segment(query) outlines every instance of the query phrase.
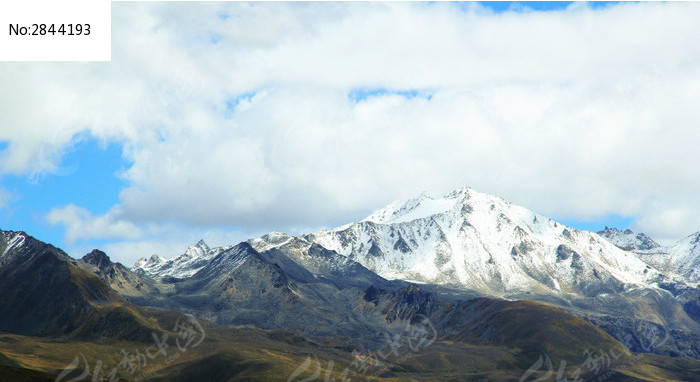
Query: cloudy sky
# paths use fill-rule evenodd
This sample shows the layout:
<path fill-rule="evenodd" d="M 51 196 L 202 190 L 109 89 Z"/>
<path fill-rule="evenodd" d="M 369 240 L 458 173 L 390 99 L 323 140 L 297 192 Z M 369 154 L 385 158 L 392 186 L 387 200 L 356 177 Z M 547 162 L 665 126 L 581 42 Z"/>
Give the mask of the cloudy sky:
<path fill-rule="evenodd" d="M 0 63 L 0 229 L 21 230 L 62 247 L 76 258 L 97 246 L 127 265 L 154 252 L 171 257 L 202 237 L 212 245 L 229 244 L 273 230 L 296 234 L 359 220 L 392 200 L 415 196 L 424 190 L 437 197 L 463 185 L 494 194 L 581 229 L 599 229 L 606 225 L 643 231 L 661 240 L 676 240 L 700 229 L 700 3 L 551 4 L 359 3 L 127 3 L 112 5 L 112 62 L 92 63 Z"/>

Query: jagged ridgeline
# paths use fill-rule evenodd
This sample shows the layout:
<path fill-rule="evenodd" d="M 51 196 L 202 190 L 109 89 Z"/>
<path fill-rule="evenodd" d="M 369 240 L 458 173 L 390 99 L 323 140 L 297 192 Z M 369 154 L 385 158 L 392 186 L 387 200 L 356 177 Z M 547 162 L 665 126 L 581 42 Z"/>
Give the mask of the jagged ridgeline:
<path fill-rule="evenodd" d="M 104 370 L 116 369 L 123 380 L 173 381 L 286 380 L 362 380 L 395 381 L 534 380 L 558 377 L 628 381 L 694 381 L 700 373 L 697 233 L 667 249 L 643 234 L 609 229 L 596 233 L 575 230 L 503 200 L 465 187 L 437 199 L 424 194 L 414 199 L 395 202 L 359 222 L 298 237 L 275 232 L 241 243 L 211 249 L 203 240 L 169 260 L 156 255 L 139 260 L 131 269 L 112 261 L 103 251 L 95 250 L 78 260 L 21 232 L 2 231 L 0 249 L 0 375 L 15 380 L 53 380 L 78 359 L 74 378 L 87 368 L 90 379 L 98 362 Z M 149 358 L 134 371 L 122 367 L 125 354 L 142 354 L 154 344 L 154 337 L 170 343 L 170 358 Z M 183 351 L 176 341 L 186 320 L 197 320 L 201 344 Z"/>

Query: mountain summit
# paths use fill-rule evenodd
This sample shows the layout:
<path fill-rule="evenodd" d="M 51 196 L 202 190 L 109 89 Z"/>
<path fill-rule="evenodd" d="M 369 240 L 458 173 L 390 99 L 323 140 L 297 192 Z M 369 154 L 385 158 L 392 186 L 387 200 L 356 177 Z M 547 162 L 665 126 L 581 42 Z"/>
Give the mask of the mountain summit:
<path fill-rule="evenodd" d="M 360 222 L 307 235 L 306 239 L 347 256 L 384 277 L 458 286 L 499 296 L 523 292 L 570 294 L 590 296 L 606 293 L 615 293 L 631 288 L 650 285 L 659 273 L 631 253 L 621 250 L 595 233 L 573 229 L 495 196 L 478 192 L 468 187 L 463 187 L 440 198 L 434 198 L 424 193 L 413 199 L 395 202 L 375 212 Z"/>
<path fill-rule="evenodd" d="M 643 233 L 635 233 L 629 229 L 622 231 L 616 228 L 609 228 L 606 226 L 604 230 L 597 232 L 600 236 L 605 238 L 612 243 L 623 250 L 636 252 L 647 251 L 652 251 L 661 247 L 661 246 L 645 234 Z"/>
<path fill-rule="evenodd" d="M 167 260 L 160 256 L 155 254 L 148 259 L 144 258 L 138 259 L 132 268 L 133 271 L 152 277 L 162 277 L 185 278 L 193 275 L 205 266 L 218 254 L 231 247 L 212 249 L 202 240 L 200 240 L 194 245 L 189 246 L 185 253 Z"/>

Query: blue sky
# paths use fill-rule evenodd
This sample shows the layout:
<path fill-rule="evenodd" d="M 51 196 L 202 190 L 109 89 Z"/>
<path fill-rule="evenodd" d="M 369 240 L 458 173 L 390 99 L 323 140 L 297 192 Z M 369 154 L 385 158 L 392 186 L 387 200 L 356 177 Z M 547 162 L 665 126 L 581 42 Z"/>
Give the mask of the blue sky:
<path fill-rule="evenodd" d="M 519 11 L 525 8 L 537 11 L 564 10 L 573 2 L 541 1 L 543 2 L 521 2 L 499 1 L 488 1 L 486 2 L 478 2 L 483 6 L 491 9 L 497 12 L 503 12 L 516 10 Z"/>
<path fill-rule="evenodd" d="M 488 2 L 482 3 L 257 3 L 253 6 L 237 3 L 114 3 L 112 63 L 0 63 L 0 229 L 25 231 L 79 256 L 98 246 L 126 264 L 153 253 L 172 257 L 202 237 L 212 245 L 226 245 L 274 230 L 298 234 L 359 220 L 393 200 L 414 197 L 425 190 L 436 197 L 464 185 L 501 197 L 579 229 L 599 230 L 606 226 L 645 232 L 659 240 L 675 240 L 700 229 L 700 158 L 693 142 L 700 140 L 696 94 L 700 91 L 699 5 L 682 3 L 653 3 Z"/>
<path fill-rule="evenodd" d="M 70 204 L 78 204 L 96 214 L 106 213 L 111 207 L 119 202 L 119 193 L 125 184 L 119 176 L 119 172 L 130 165 L 122 158 L 122 148 L 117 144 L 104 145 L 94 139 L 84 138 L 75 143 L 66 151 L 57 170 L 52 172 L 35 176 L 17 175 L 3 175 L 1 185 L 12 194 L 9 207 L 2 211 L 2 229 L 9 230 L 25 231 L 41 240 L 60 246 L 64 246 L 64 229 L 60 226 L 51 225 L 46 220 L 46 215 L 55 207 Z M 94 245 L 99 245 L 100 241 L 93 241 Z"/>
<path fill-rule="evenodd" d="M 574 2 L 560 1 L 531 1 L 521 2 L 499 1 L 488 1 L 486 2 L 478 2 L 483 6 L 500 13 L 508 11 L 521 11 L 525 8 L 535 11 L 541 11 L 564 10 Z M 608 1 L 594 1 L 588 2 L 588 6 L 594 9 L 598 9 L 616 4 L 620 2 Z"/>

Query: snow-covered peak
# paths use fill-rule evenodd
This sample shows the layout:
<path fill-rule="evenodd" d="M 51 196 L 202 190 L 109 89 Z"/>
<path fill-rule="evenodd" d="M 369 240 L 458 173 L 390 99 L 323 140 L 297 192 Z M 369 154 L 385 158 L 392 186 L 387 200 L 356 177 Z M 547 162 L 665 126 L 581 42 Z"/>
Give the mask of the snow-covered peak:
<path fill-rule="evenodd" d="M 293 238 L 289 235 L 284 233 L 278 232 L 272 232 L 257 238 L 255 238 L 248 240 L 248 243 L 256 250 L 260 252 L 266 251 L 266 250 L 284 245 Z"/>
<path fill-rule="evenodd" d="M 203 239 L 201 239 L 194 245 L 189 246 L 184 255 L 195 258 L 206 256 L 206 254 L 210 252 L 209 246 L 205 243 Z"/>
<path fill-rule="evenodd" d="M 650 251 L 661 247 L 659 244 L 643 233 L 635 233 L 629 229 L 622 231 L 616 228 L 609 228 L 606 226 L 604 230 L 597 233 L 618 247 L 624 250 L 637 252 L 640 251 Z"/>
<path fill-rule="evenodd" d="M 159 266 L 167 261 L 164 257 L 154 254 L 149 258 L 141 258 L 136 261 L 132 269 L 141 269 L 145 271 L 151 270 Z"/>
<path fill-rule="evenodd" d="M 404 200 L 399 200 L 391 203 L 385 207 L 374 212 L 369 216 L 363 220 L 376 223 L 385 223 L 396 222 L 400 220 L 405 221 L 428 216 L 449 209 L 450 205 L 440 205 L 438 202 L 425 192 L 415 198 Z"/>
<path fill-rule="evenodd" d="M 513 204 L 499 197 L 485 193 L 477 192 L 466 185 L 439 198 L 434 198 L 424 192 L 416 198 L 394 202 L 370 215 L 362 221 L 378 224 L 400 224 L 435 217 L 440 215 L 450 220 L 461 220 L 469 214 L 470 221 L 481 219 L 491 219 L 495 216 L 505 216 L 516 223 L 524 225 L 533 230 L 542 230 L 555 223 L 546 217 L 538 215 L 522 207 Z M 348 225 L 332 229 L 335 231 L 347 229 Z"/>
<path fill-rule="evenodd" d="M 191 276 L 202 268 L 215 256 L 227 248 L 221 248 L 211 249 L 202 239 L 194 245 L 189 246 L 185 253 L 167 260 L 160 256 L 154 255 L 149 259 L 141 259 L 136 262 L 132 268 L 133 271 L 138 272 L 140 271 L 152 277 L 168 277 L 183 278 Z"/>
<path fill-rule="evenodd" d="M 483 197 L 488 195 L 479 193 L 466 186 L 439 198 L 434 198 L 426 192 L 421 193 L 418 197 L 410 199 L 396 201 L 391 203 L 385 207 L 376 211 L 362 221 L 380 224 L 395 224 L 408 222 L 416 220 L 428 218 L 432 216 L 442 214 L 452 210 L 459 209 L 471 198 L 473 194 L 478 194 Z"/>
<path fill-rule="evenodd" d="M 686 237 L 668 249 L 668 259 L 673 270 L 684 276 L 691 282 L 695 283 L 700 282 L 700 232 L 697 232 Z"/>
<path fill-rule="evenodd" d="M 416 280 L 434 283 L 458 285 L 495 294 L 526 291 L 596 294 L 617 292 L 625 285 L 646 285 L 658 273 L 632 253 L 623 251 L 594 233 L 573 229 L 496 196 L 478 192 L 468 187 L 463 187 L 440 198 L 434 198 L 424 193 L 416 198 L 392 203 L 361 222 L 307 235 L 308 239 L 330 249 L 347 256 L 384 277 Z"/>

